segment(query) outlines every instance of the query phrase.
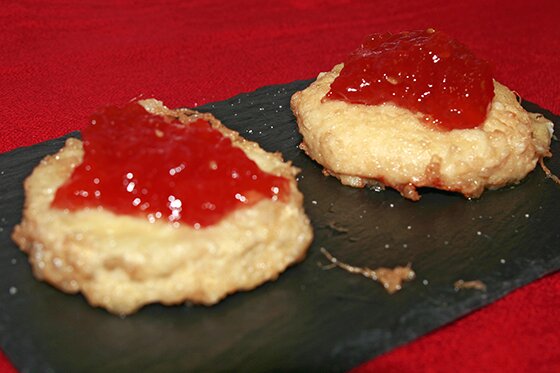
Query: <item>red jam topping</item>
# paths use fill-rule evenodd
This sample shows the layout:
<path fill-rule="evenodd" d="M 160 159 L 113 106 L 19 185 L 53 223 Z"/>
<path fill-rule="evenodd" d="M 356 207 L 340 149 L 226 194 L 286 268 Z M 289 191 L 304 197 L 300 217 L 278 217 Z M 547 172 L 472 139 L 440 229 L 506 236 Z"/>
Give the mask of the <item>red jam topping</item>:
<path fill-rule="evenodd" d="M 231 140 L 215 129 L 207 121 L 200 119 L 186 126 L 177 120 L 151 114 L 137 103 L 131 103 L 122 108 L 108 106 L 92 117 L 91 125 L 82 132 L 84 152 L 83 162 L 75 168 L 69 180 L 57 190 L 52 206 L 72 210 L 100 206 L 118 214 L 144 216 L 151 222 L 157 221 L 182 222 L 195 227 L 203 227 L 216 223 L 226 215 L 239 207 L 251 205 L 264 198 L 283 198 L 289 188 L 288 179 L 263 172 L 239 147 L 233 146 Z"/>
<path fill-rule="evenodd" d="M 494 94 L 491 68 L 486 62 L 477 58 L 463 45 L 441 32 L 429 29 L 424 31 L 403 32 L 396 34 L 387 33 L 370 35 L 357 50 L 350 55 L 339 75 L 332 84 L 325 98 L 345 101 L 354 104 L 377 105 L 390 102 L 409 110 L 423 114 L 426 121 L 433 123 L 439 128 L 448 130 L 455 129 L 475 128 L 484 122 Z"/>

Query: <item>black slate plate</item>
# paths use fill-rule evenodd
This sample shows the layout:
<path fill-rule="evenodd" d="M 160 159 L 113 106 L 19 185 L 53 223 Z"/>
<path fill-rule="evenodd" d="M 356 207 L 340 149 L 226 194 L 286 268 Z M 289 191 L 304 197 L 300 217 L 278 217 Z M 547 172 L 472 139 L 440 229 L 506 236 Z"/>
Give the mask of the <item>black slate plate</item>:
<path fill-rule="evenodd" d="M 11 229 L 20 220 L 23 197 L 22 181 L 43 156 L 54 152 L 63 145 L 62 138 L 0 155 L 0 346 L 19 370 L 41 372 L 91 371 L 148 372 L 207 370 L 249 371 L 292 370 L 317 371 L 342 371 L 428 332 L 499 298 L 516 288 L 560 268 L 559 231 L 560 191 L 538 168 L 519 186 L 486 193 L 481 199 L 469 201 L 457 195 L 425 190 L 421 202 L 415 203 L 402 199 L 395 191 L 378 192 L 343 187 L 333 178 L 323 177 L 320 168 L 297 148 L 300 138 L 288 104 L 292 93 L 307 86 L 309 80 L 284 85 L 267 87 L 201 108 L 212 112 L 227 125 L 271 151 L 279 151 L 301 169 L 300 187 L 305 196 L 305 207 L 313 223 L 316 238 L 305 261 L 290 269 L 275 282 L 267 284 L 254 291 L 234 295 L 214 307 L 150 305 L 133 316 L 122 319 L 88 306 L 81 296 L 66 295 L 45 284 L 34 280 L 25 257 L 10 240 Z M 378 284 L 338 269 L 324 270 L 317 263 L 328 263 L 318 250 L 324 246 L 342 260 L 358 265 L 376 267 L 412 263 L 418 278 L 390 297 Z M 459 279 L 484 281 L 488 292 L 472 290 L 454 291 L 453 283 Z M 548 162 L 555 173 L 560 173 L 558 157 Z M 349 230 L 346 234 L 328 227 L 332 222 Z M 526 103 L 527 109 L 544 112 L 533 104 Z M 548 117 L 560 124 L 560 119 L 545 111 Z M 552 152 L 559 154 L 559 146 L 555 141 Z"/>

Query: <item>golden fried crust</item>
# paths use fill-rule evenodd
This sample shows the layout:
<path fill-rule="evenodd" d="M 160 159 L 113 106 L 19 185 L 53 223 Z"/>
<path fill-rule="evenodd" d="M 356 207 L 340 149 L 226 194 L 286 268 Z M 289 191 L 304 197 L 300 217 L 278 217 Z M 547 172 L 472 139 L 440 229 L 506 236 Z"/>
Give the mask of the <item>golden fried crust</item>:
<path fill-rule="evenodd" d="M 420 199 L 416 187 L 431 187 L 461 193 L 467 197 L 479 197 L 485 188 L 494 189 L 518 182 L 533 170 L 539 157 L 550 156 L 549 148 L 552 134 L 552 123 L 540 115 L 528 113 L 521 107 L 513 93 L 506 87 L 494 81 L 495 96 L 486 120 L 480 127 L 473 129 L 442 131 L 423 124 L 421 116 L 389 103 L 378 105 L 359 105 L 333 100 L 322 100 L 342 68 L 342 63 L 329 72 L 320 74 L 315 82 L 306 89 L 293 95 L 291 103 L 303 140 L 301 147 L 308 155 L 324 167 L 324 173 L 338 177 L 343 184 L 361 188 L 369 184 L 389 186 L 398 190 L 404 197 L 414 200 Z"/>
<path fill-rule="evenodd" d="M 150 223 L 143 218 L 114 214 L 101 208 L 70 212 L 49 207 L 56 191 L 83 159 L 82 141 L 70 138 L 59 152 L 42 160 L 24 184 L 26 198 L 22 222 L 14 230 L 13 239 L 29 257 L 35 276 L 68 293 L 82 292 L 91 305 L 103 307 L 115 314 L 129 314 L 148 303 L 178 304 L 186 301 L 211 305 L 233 292 L 252 289 L 266 281 L 273 280 L 290 265 L 303 259 L 312 238 L 311 227 L 302 207 L 303 197 L 297 188 L 295 177 L 298 170 L 282 160 L 281 155 L 264 152 L 257 144 L 241 138 L 237 132 L 227 129 L 211 115 L 198 113 L 185 109 L 171 111 L 154 99 L 140 102 L 152 113 L 177 117 L 186 124 L 202 116 L 228 137 L 265 171 L 288 178 L 290 182 L 290 192 L 287 201 L 263 200 L 250 207 L 238 209 L 216 224 L 202 229 L 195 229 L 187 225 L 173 226 L 163 222 Z"/>

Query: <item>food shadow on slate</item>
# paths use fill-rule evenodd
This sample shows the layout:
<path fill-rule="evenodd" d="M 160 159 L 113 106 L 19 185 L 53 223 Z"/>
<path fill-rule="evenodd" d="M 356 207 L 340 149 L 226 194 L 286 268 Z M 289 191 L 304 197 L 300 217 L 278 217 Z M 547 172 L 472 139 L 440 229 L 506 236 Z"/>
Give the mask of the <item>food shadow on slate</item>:
<path fill-rule="evenodd" d="M 20 221 L 23 198 L 22 182 L 44 155 L 56 152 L 63 144 L 63 139 L 57 139 L 0 155 L 0 346 L 20 371 L 139 371 L 228 370 L 261 371 L 280 370 L 343 371 L 430 331 L 497 299 L 518 287 L 560 268 L 560 256 L 556 243 L 560 237 L 556 215 L 560 209 L 559 188 L 538 169 L 519 185 L 485 193 L 479 200 L 468 200 L 458 195 L 430 190 L 421 190 L 423 197 L 419 202 L 408 201 L 392 190 L 379 192 L 342 186 L 335 178 L 323 176 L 320 166 L 307 157 L 297 146 L 301 140 L 289 104 L 290 95 L 308 85 L 311 81 L 298 81 L 288 84 L 268 87 L 198 108 L 202 111 L 210 111 L 226 125 L 269 151 L 279 151 L 302 170 L 297 180 L 305 198 L 305 207 L 314 227 L 315 239 L 304 261 L 290 268 L 274 282 L 265 284 L 253 291 L 232 295 L 214 307 L 186 305 L 171 307 L 150 305 L 131 316 L 122 319 L 88 306 L 82 296 L 65 294 L 33 278 L 26 258 L 9 238 L 13 227 Z M 342 261 L 357 266 L 373 268 L 412 264 L 417 279 L 405 284 L 400 292 L 389 296 L 380 284 L 337 268 L 323 269 L 329 262 L 319 250 L 322 246 Z M 453 285 L 458 279 L 483 281 L 487 288 L 486 292 L 472 289 L 455 290 Z M 554 173 L 560 172 L 557 158 L 547 162 Z M 530 110 L 544 112 L 533 104 L 524 103 Z M 544 111 L 546 116 L 559 124 L 559 118 Z M 559 154 L 558 142 L 553 141 L 553 154 Z"/>

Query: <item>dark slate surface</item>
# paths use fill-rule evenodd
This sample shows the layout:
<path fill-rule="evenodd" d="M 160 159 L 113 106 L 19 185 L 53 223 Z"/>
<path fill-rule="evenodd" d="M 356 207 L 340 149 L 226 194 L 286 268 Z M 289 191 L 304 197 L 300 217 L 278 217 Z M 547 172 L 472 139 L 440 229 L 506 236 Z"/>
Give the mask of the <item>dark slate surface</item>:
<path fill-rule="evenodd" d="M 0 155 L 0 345 L 18 369 L 24 372 L 111 371 L 128 372 L 214 370 L 243 371 L 297 370 L 314 371 L 342 371 L 428 332 L 499 298 L 516 288 L 560 268 L 559 231 L 560 191 L 538 168 L 519 186 L 486 193 L 481 199 L 469 201 L 459 196 L 436 191 L 424 191 L 422 200 L 417 203 L 404 200 L 394 191 L 379 192 L 342 187 L 334 178 L 323 177 L 319 166 L 306 157 L 296 146 L 301 140 L 288 105 L 292 92 L 309 85 L 309 80 L 284 85 L 267 87 L 201 108 L 212 112 L 226 124 L 270 151 L 280 151 L 302 169 L 299 186 L 305 195 L 305 207 L 313 223 L 316 238 L 305 261 L 290 269 L 275 282 L 266 284 L 254 291 L 234 295 L 214 307 L 150 305 L 135 315 L 122 319 L 88 306 L 82 297 L 63 294 L 46 284 L 34 280 L 25 257 L 9 239 L 13 226 L 20 220 L 23 197 L 22 181 L 43 156 L 54 152 L 62 146 L 63 140 L 57 139 Z M 390 297 L 378 284 L 338 269 L 322 270 L 317 263 L 328 263 L 319 251 L 322 245 L 345 262 L 374 268 L 411 262 L 418 278 Z M 487 293 L 472 290 L 454 291 L 453 284 L 457 279 L 482 280 L 488 287 Z M 558 157 L 547 162 L 556 173 L 560 173 Z M 327 227 L 333 222 L 349 231 L 343 234 Z M 558 143 L 554 142 L 552 152 L 559 154 Z M 534 105 L 526 103 L 531 110 L 542 111 Z M 559 123 L 559 118 L 547 113 L 548 117 Z"/>

